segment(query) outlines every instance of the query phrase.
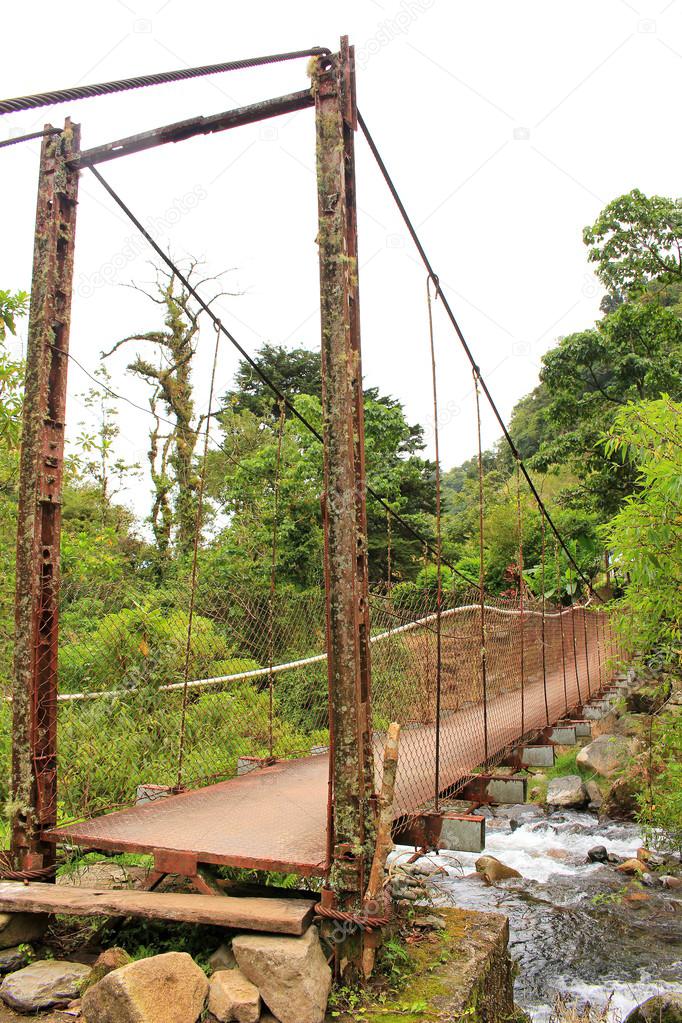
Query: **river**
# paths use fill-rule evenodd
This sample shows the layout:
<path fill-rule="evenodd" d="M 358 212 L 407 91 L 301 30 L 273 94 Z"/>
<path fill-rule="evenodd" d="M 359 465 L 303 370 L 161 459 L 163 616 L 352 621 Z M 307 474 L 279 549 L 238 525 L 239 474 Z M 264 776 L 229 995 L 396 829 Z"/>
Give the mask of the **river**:
<path fill-rule="evenodd" d="M 449 853 L 430 858 L 449 872 L 431 880 L 436 903 L 505 914 L 510 924 L 510 952 L 520 968 L 515 983 L 516 1001 L 539 1023 L 549 1020 L 558 993 L 599 1007 L 610 998 L 611 1019 L 617 1020 L 650 995 L 672 989 L 682 993 L 682 897 L 659 886 L 650 889 L 617 872 L 611 864 L 587 864 L 587 851 L 597 844 L 622 857 L 632 857 L 643 842 L 635 825 L 598 820 L 593 814 L 573 811 L 547 814 L 540 808 L 527 805 L 497 809 L 488 821 L 485 854 L 494 856 L 520 872 L 523 880 L 511 879 L 490 887 L 470 876 L 479 854 Z"/>

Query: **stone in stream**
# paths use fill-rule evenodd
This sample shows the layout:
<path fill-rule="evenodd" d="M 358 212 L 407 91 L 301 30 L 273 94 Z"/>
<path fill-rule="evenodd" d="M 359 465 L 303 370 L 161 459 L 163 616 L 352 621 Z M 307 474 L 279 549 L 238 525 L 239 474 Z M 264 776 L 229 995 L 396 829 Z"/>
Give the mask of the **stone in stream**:
<path fill-rule="evenodd" d="M 54 960 L 40 960 L 5 977 L 0 988 L 0 997 L 10 1007 L 24 1013 L 33 1013 L 45 1009 L 56 1007 L 63 1007 L 78 996 L 81 984 L 86 980 L 90 973 L 90 967 L 77 963 Z"/>
<path fill-rule="evenodd" d="M 682 1023 L 682 994 L 671 992 L 651 997 L 631 1011 L 625 1019 L 624 1023 Z"/>
<path fill-rule="evenodd" d="M 522 876 L 517 870 L 509 867 L 493 856 L 481 856 L 476 860 L 475 865 L 476 871 L 489 883 L 494 883 L 498 881 L 513 878 L 521 878 Z"/>
<path fill-rule="evenodd" d="M 682 879 L 673 875 L 662 875 L 660 878 L 661 884 L 668 889 L 682 889 Z"/>
<path fill-rule="evenodd" d="M 591 848 L 587 854 L 587 861 L 591 863 L 608 863 L 608 852 L 605 846 L 600 845 Z"/>
<path fill-rule="evenodd" d="M 239 935 L 234 938 L 232 946 L 240 970 L 258 989 L 264 1002 L 281 1023 L 323 1023 L 332 982 L 332 974 L 320 944 L 317 928 L 312 925 L 302 937 L 285 937 L 257 934 Z"/>
<path fill-rule="evenodd" d="M 580 750 L 576 758 L 577 765 L 582 768 L 609 778 L 626 765 L 635 751 L 636 745 L 632 740 L 624 736 L 615 734 L 602 734 Z"/>
<path fill-rule="evenodd" d="M 11 948 L 23 944 L 39 940 L 44 936 L 48 923 L 48 914 L 32 913 L 0 913 L 0 949 Z"/>
<path fill-rule="evenodd" d="M 569 775 L 552 779 L 547 789 L 546 802 L 549 807 L 577 808 L 582 807 L 588 802 L 588 794 L 581 777 L 577 775 Z"/>
<path fill-rule="evenodd" d="M 642 875 L 646 873 L 646 865 L 639 860 L 634 858 L 625 861 L 617 866 L 616 870 L 621 873 L 632 876 L 637 875 Z"/>
<path fill-rule="evenodd" d="M 110 973 L 85 993 L 82 1002 L 83 1023 L 187 1023 L 196 1021 L 203 1010 L 209 987 L 205 974 L 187 953 L 170 952 L 133 962 Z"/>
<path fill-rule="evenodd" d="M 586 781 L 585 786 L 589 800 L 588 809 L 595 811 L 599 810 L 601 807 L 603 802 L 603 798 L 600 787 L 594 779 Z"/>
<path fill-rule="evenodd" d="M 220 1023 L 228 1023 L 233 1020 L 239 1023 L 259 1023 L 261 1012 L 261 1000 L 258 988 L 253 985 L 238 968 L 218 971 L 211 977 L 207 1011 Z"/>

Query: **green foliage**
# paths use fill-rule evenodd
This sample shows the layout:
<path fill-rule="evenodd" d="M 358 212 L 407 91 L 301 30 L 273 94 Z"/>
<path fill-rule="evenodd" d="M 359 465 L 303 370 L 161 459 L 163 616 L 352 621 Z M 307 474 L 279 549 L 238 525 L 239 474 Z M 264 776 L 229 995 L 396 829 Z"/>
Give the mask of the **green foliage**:
<path fill-rule="evenodd" d="M 681 854 L 682 850 L 682 716 L 675 711 L 671 713 L 663 713 L 652 720 L 649 739 L 651 760 L 650 774 L 650 784 L 640 795 L 640 811 L 639 818 L 650 846 Z"/>
<path fill-rule="evenodd" d="M 23 317 L 28 310 L 29 298 L 27 293 L 23 291 L 12 292 L 0 290 L 0 342 L 5 340 L 8 333 L 16 335 L 16 318 Z"/>
<path fill-rule="evenodd" d="M 631 295 L 643 291 L 652 280 L 674 280 L 682 277 L 682 261 L 680 246 L 682 239 L 682 200 L 658 196 L 647 197 L 638 188 L 615 199 L 604 208 L 594 224 L 584 229 L 583 237 L 586 245 L 590 246 L 589 260 L 597 264 L 596 273 L 612 294 Z"/>
<path fill-rule="evenodd" d="M 617 607 L 630 647 L 644 651 L 660 648 L 669 657 L 678 658 L 682 625 L 682 536 L 678 530 L 682 517 L 682 405 L 666 396 L 657 400 L 625 406 L 618 413 L 604 443 L 609 455 L 631 465 L 636 473 L 637 489 L 626 501 L 602 533 L 613 554 L 613 560 L 619 576 L 628 583 L 625 595 Z"/>

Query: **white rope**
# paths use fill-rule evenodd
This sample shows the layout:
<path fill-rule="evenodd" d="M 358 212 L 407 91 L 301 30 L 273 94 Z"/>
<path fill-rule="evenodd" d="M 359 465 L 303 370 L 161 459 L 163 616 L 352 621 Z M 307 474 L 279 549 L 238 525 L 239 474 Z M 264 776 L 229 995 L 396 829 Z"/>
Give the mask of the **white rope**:
<path fill-rule="evenodd" d="M 309 657 L 262 668 L 248 670 L 237 673 L 163 685 L 157 688 L 161 692 L 169 692 L 193 688 L 203 688 L 268 676 L 308 666 L 326 661 L 327 653 L 321 653 Z M 88 701 L 127 695 L 136 691 L 133 687 L 93 692 L 69 693 L 58 694 L 57 701 L 66 703 Z M 370 643 L 377 643 L 406 632 L 425 627 L 436 621 L 436 612 L 422 618 L 370 637 Z M 441 620 L 452 616 L 480 610 L 480 604 L 472 604 L 446 610 L 441 612 Z M 486 611 L 509 617 L 520 617 L 520 611 L 485 605 Z M 549 612 L 546 617 L 558 618 L 580 608 L 569 607 L 558 612 Z M 524 609 L 524 617 L 534 616 L 541 617 L 541 612 Z"/>

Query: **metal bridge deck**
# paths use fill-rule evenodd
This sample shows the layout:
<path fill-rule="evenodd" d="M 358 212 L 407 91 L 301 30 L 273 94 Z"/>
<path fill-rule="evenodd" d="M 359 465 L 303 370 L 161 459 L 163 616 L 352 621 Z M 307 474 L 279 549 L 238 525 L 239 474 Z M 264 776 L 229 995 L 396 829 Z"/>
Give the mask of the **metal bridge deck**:
<path fill-rule="evenodd" d="M 292 870 L 304 875 L 323 875 L 326 871 L 326 830 L 329 764 L 326 754 L 281 762 L 233 779 L 46 832 L 45 839 L 90 848 L 142 853 L 164 850 L 193 856 L 200 862 L 268 870 Z M 407 726 L 401 734 L 395 808 L 396 818 L 426 805 L 434 795 L 435 727 L 429 726 Z M 485 761 L 482 704 L 468 706 L 443 718 L 441 725 L 441 792 L 457 782 Z M 489 756 L 494 756 L 520 737 L 519 692 L 514 690 L 488 701 Z M 542 728 L 547 724 L 542 682 L 525 687 L 525 730 Z M 561 670 L 548 673 L 547 685 L 550 721 L 555 722 L 567 710 Z M 575 679 L 567 681 L 569 709 L 579 703 Z M 377 787 L 381 776 L 381 742 L 377 742 Z"/>

